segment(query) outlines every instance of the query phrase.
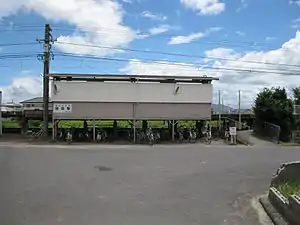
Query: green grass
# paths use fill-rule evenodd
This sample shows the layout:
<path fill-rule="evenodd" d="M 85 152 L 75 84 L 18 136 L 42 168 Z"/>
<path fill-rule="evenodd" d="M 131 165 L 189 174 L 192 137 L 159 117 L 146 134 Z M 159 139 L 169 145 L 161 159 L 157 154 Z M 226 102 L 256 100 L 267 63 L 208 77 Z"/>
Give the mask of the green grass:
<path fill-rule="evenodd" d="M 68 121 L 60 121 L 59 124 L 59 128 L 66 128 L 70 127 L 79 128 L 83 128 L 84 121 L 80 120 L 70 120 Z M 168 125 L 167 122 L 161 121 L 148 121 L 148 125 L 152 128 L 167 128 Z M 113 120 L 103 120 L 101 121 L 96 121 L 96 127 L 100 128 L 109 127 L 113 127 Z M 3 127 L 6 128 L 20 128 L 20 122 L 18 121 L 3 121 Z M 29 129 L 36 128 L 40 128 L 42 124 L 42 121 L 36 120 L 30 120 L 29 123 Z M 179 121 L 179 126 L 185 128 L 191 127 L 195 127 L 195 121 Z M 118 123 L 118 127 L 123 128 L 130 128 L 130 124 L 126 121 L 117 121 Z M 219 126 L 218 125 L 218 121 L 209 121 L 206 123 L 213 127 Z M 92 127 L 92 121 L 87 121 L 88 127 Z M 49 128 L 51 128 L 53 123 L 49 123 Z M 142 122 L 140 122 L 139 127 L 143 126 L 142 125 Z"/>
<path fill-rule="evenodd" d="M 20 128 L 20 126 L 18 122 L 16 121 L 3 121 L 2 126 L 3 124 L 3 128 Z"/>
<path fill-rule="evenodd" d="M 276 187 L 285 197 L 288 197 L 292 195 L 296 195 L 300 196 L 300 180 L 297 180 L 297 181 L 286 183 L 279 185 Z"/>
<path fill-rule="evenodd" d="M 284 147 L 285 147 L 300 146 L 300 143 L 290 142 L 281 142 L 280 145 Z"/>

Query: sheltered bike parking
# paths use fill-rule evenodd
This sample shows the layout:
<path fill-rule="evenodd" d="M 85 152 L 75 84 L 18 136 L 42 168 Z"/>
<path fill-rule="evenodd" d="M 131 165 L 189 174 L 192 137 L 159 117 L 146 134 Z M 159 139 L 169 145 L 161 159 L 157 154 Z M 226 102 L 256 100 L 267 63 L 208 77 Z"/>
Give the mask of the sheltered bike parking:
<path fill-rule="evenodd" d="M 102 142 L 121 140 L 126 140 L 136 143 L 141 143 L 146 142 L 150 134 L 155 142 L 166 141 L 172 140 L 173 141 L 181 139 L 179 136 L 183 136 L 184 140 L 194 139 L 195 133 L 200 137 L 206 121 L 211 121 L 212 85 L 212 81 L 219 79 L 213 77 L 163 76 L 137 75 L 107 75 L 85 74 L 48 74 L 52 80 L 51 97 L 53 105 L 53 127 L 52 140 L 65 139 L 66 133 L 70 133 L 76 139 L 80 141 L 97 141 L 100 136 Z M 59 125 L 61 121 L 67 121 L 70 120 L 78 120 L 85 121 L 82 129 L 70 127 L 62 129 Z M 193 121 L 192 126 L 184 128 L 180 126 L 180 121 Z M 107 120 L 111 121 L 112 127 L 102 127 L 98 125 Z M 160 121 L 160 126 L 152 127 L 153 121 Z M 118 123 L 127 123 L 127 127 L 119 127 Z"/>

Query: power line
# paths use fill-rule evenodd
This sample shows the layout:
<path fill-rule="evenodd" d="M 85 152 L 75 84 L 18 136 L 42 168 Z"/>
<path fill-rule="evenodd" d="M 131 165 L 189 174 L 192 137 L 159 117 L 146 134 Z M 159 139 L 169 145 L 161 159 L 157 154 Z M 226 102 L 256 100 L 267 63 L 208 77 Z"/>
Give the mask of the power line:
<path fill-rule="evenodd" d="M 41 28 L 34 28 L 24 29 L 26 28 L 19 29 L 15 29 L 12 28 L 8 29 L 0 29 L 1 32 L 26 32 L 37 31 L 41 31 Z"/>
<path fill-rule="evenodd" d="M 202 41 L 193 40 L 195 41 L 188 43 L 191 44 L 196 44 L 201 43 L 203 46 L 203 44 L 207 44 L 217 46 L 239 47 L 250 47 L 255 48 L 259 47 L 268 46 L 259 42 L 241 41 L 236 40 L 232 41 L 228 40 L 210 41 L 206 41 L 200 40 Z M 25 25 L 3 25 L 9 27 L 9 29 L 3 30 L 3 29 L 0 31 L 14 31 L 18 32 L 18 31 L 22 32 L 27 31 L 39 31 L 42 29 L 42 25 L 29 25 L 23 24 Z M 89 30 L 84 27 L 80 26 L 76 26 L 76 28 L 84 32 L 95 34 L 95 33 L 102 34 L 108 34 L 112 32 L 112 31 L 116 33 L 123 33 L 128 32 L 129 28 L 128 30 L 125 29 L 121 30 L 105 28 L 101 28 L 94 26 L 96 30 L 103 30 L 101 31 L 93 31 Z M 157 38 L 166 37 L 170 38 L 174 36 L 182 36 L 182 35 L 166 33 L 162 33 L 158 35 L 152 35 L 148 32 L 144 32 L 146 33 L 138 33 L 135 35 L 148 35 L 147 38 Z M 67 28 L 63 28 L 66 26 L 60 25 L 55 25 L 52 27 L 56 27 L 56 30 L 70 31 L 74 32 L 74 29 Z M 269 48 L 267 49 L 263 49 L 266 50 L 274 50 L 274 48 Z M 230 44 L 233 43 L 242 43 L 242 45 L 240 44 Z M 283 51 L 287 51 L 287 49 L 282 49 Z M 1 29 L 1 24 L 0 27 Z M 14 29 L 17 28 L 19 29 Z"/>
<path fill-rule="evenodd" d="M 99 30 L 104 30 L 102 31 L 93 31 L 89 30 L 85 27 L 81 26 L 76 26 L 76 28 L 84 32 L 93 33 L 106 33 L 103 31 L 111 31 L 117 33 L 126 33 L 130 30 L 128 29 L 116 29 L 106 28 L 102 28 L 95 26 L 89 26 L 89 27 Z M 258 47 L 261 46 L 267 46 L 265 43 L 252 41 L 248 41 L 230 40 L 221 40 L 217 43 L 221 42 L 224 43 L 230 43 L 230 42 L 246 44 L 247 45 L 243 45 L 243 47 L 246 47 L 250 45 Z M 53 25 L 53 27 L 56 27 L 56 30 L 63 30 L 74 31 L 74 29 L 70 29 L 69 27 L 62 25 Z M 187 36 L 185 35 L 181 35 L 168 32 L 168 34 L 164 33 L 160 33 L 157 35 L 162 36 L 168 37 L 179 36 Z M 137 33 L 137 35 L 152 35 L 150 34 L 152 33 L 148 32 Z M 215 42 L 210 42 L 213 43 Z"/>
<path fill-rule="evenodd" d="M 27 45 L 35 45 L 38 43 L 34 42 L 26 42 L 24 43 L 9 43 L 1 44 L 0 42 L 0 47 L 10 46 L 14 46 Z"/>
<path fill-rule="evenodd" d="M 0 28 L 3 27 L 10 27 L 8 28 L 15 27 L 23 27 L 21 28 L 26 27 L 31 27 L 29 28 L 36 27 L 43 28 L 44 26 L 44 24 L 39 24 L 41 25 L 35 24 L 18 24 L 12 23 L 14 24 L 0 24 Z"/>
<path fill-rule="evenodd" d="M 4 60 L 11 59 L 17 59 L 26 58 L 37 57 L 38 53 L 24 53 L 20 54 L 8 54 L 0 55 L 0 59 Z"/>
<path fill-rule="evenodd" d="M 256 47 L 269 46 L 262 42 L 250 41 L 228 40 L 221 40 L 217 41 L 194 41 L 189 44 L 196 43 L 203 43 L 219 45 L 220 44 L 235 47 Z M 70 27 L 63 25 L 53 25 L 52 27 L 56 28 L 56 30 L 61 30 L 70 31 L 74 32 L 74 30 L 78 29 L 84 32 L 92 33 L 96 34 L 97 33 L 109 33 L 106 31 L 110 31 L 116 33 L 124 33 L 128 32 L 131 28 L 125 29 L 121 29 L 103 28 L 96 26 L 88 26 L 95 29 L 94 30 L 90 30 L 83 26 L 75 26 L 75 29 L 71 29 Z M 15 24 L 11 25 L 7 24 L 2 24 L 0 27 L 8 27 L 7 31 L 27 31 L 31 29 L 16 30 L 16 29 L 12 30 L 12 28 L 43 28 L 44 25 L 40 24 L 41 25 L 35 24 Z M 183 36 L 185 35 L 173 34 L 168 32 L 168 34 L 164 33 L 160 33 L 159 35 L 152 35 L 148 32 L 143 32 L 145 33 L 137 33 L 137 35 L 148 35 L 152 37 L 150 38 L 156 38 L 164 36 L 170 38 L 174 36 Z M 241 43 L 245 45 L 243 45 L 229 44 L 231 43 Z M 96 30 L 103 30 L 101 31 L 94 31 Z M 268 50 L 272 50 L 274 49 L 270 49 Z M 135 32 L 134 30 L 131 31 Z"/>
<path fill-rule="evenodd" d="M 240 62 L 256 64 L 273 65 L 277 66 L 281 66 L 296 67 L 300 68 L 300 65 L 286 64 L 277 63 L 265 62 L 253 61 L 243 60 L 231 59 L 227 58 L 209 57 L 199 55 L 194 55 L 178 53 L 172 53 L 157 51 L 141 50 L 137 49 L 123 48 L 116 47 L 102 46 L 93 45 L 85 44 L 80 44 L 64 42 L 56 42 L 59 43 L 69 45 L 87 47 L 100 48 L 105 49 L 116 50 L 127 51 L 136 52 L 140 52 L 152 54 L 157 54 L 173 56 L 177 56 L 193 58 L 198 58 L 214 60 L 230 61 L 235 62 Z M 300 71 L 296 71 L 299 72 L 300 72 Z"/>
<path fill-rule="evenodd" d="M 175 66 L 187 67 L 197 69 L 208 69 L 212 70 L 231 71 L 237 72 L 258 73 L 276 74 L 281 75 L 300 75 L 300 70 L 299 73 L 288 73 L 280 72 L 280 70 L 275 71 L 265 70 L 248 69 L 238 68 L 215 67 L 209 66 L 185 64 L 181 62 L 159 61 L 151 59 L 143 59 L 142 63 L 143 62 L 150 62 L 154 64 L 166 65 Z M 134 62 L 134 61 L 130 59 L 118 58 L 102 57 L 88 56 L 81 56 L 73 54 L 64 53 L 60 53 L 57 55 L 62 56 L 80 58 L 96 59 L 100 60 L 104 60 L 122 62 Z M 197 66 L 199 67 L 201 68 L 197 68 Z"/>
<path fill-rule="evenodd" d="M 195 40 L 189 43 L 190 44 L 197 44 L 201 43 L 202 45 L 205 44 L 216 46 L 221 45 L 229 47 L 237 47 L 241 48 L 250 47 L 254 48 L 263 47 L 263 45 L 259 45 L 258 43 L 254 42 L 250 44 L 230 44 L 239 41 L 229 41 L 225 40 L 213 41 Z M 176 36 L 185 36 L 183 35 L 174 34 L 166 33 L 161 33 L 157 35 L 152 35 L 149 33 L 137 33 L 136 35 L 137 37 L 140 36 L 146 35 L 146 38 L 149 38 L 156 39 L 164 37 L 169 39 Z M 126 32 L 124 31 L 115 31 L 111 32 L 110 29 L 103 29 L 103 31 L 97 31 L 83 30 L 81 29 L 82 33 L 83 32 L 94 34 L 107 34 L 116 33 L 116 36 L 119 32 L 119 34 L 123 34 Z M 72 29 L 60 28 L 56 28 L 56 30 L 69 31 L 75 31 Z M 273 50 L 273 48 L 269 48 L 265 50 Z M 97 28 L 100 29 L 102 28 Z"/>

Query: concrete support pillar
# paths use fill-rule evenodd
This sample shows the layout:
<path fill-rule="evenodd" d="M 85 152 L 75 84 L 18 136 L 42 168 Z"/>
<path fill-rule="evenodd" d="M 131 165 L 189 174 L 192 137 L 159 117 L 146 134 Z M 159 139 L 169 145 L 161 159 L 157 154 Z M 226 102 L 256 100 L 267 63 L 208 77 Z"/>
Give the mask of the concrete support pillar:
<path fill-rule="evenodd" d="M 147 120 L 143 120 L 142 123 L 142 129 L 145 133 L 147 131 L 148 127 L 148 121 Z"/>
<path fill-rule="evenodd" d="M 52 119 L 52 139 L 53 141 L 57 141 L 58 127 L 59 121 L 60 120 Z"/>
<path fill-rule="evenodd" d="M 114 141 L 117 140 L 117 136 L 118 134 L 117 130 L 118 128 L 118 124 L 116 120 L 114 120 L 113 125 L 113 139 Z"/>
<path fill-rule="evenodd" d="M 172 123 L 172 141 L 175 141 L 175 122 L 173 119 L 171 123 Z"/>
<path fill-rule="evenodd" d="M 28 132 L 28 119 L 26 117 L 22 117 L 21 124 L 21 133 L 22 135 L 26 135 Z"/>
<path fill-rule="evenodd" d="M 87 132 L 88 130 L 88 125 L 86 120 L 84 120 L 83 127 L 84 127 L 84 131 Z"/>
<path fill-rule="evenodd" d="M 136 143 L 136 120 L 133 120 L 133 142 Z"/>
<path fill-rule="evenodd" d="M 56 130 L 55 132 L 56 128 L 56 119 L 55 121 L 54 117 L 52 117 L 52 141 L 56 141 L 56 136 L 55 134 Z"/>
<path fill-rule="evenodd" d="M 94 118 L 92 122 L 93 124 L 93 140 L 96 141 L 96 129 L 95 120 Z"/>

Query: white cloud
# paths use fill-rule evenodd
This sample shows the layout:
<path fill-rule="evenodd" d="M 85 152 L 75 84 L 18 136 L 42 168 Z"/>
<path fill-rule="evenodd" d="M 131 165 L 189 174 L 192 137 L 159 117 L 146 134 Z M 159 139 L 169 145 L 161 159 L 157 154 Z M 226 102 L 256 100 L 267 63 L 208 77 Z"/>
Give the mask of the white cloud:
<path fill-rule="evenodd" d="M 215 49 L 214 49 L 206 51 L 205 52 L 206 57 L 211 58 L 223 58 L 236 59 L 240 57 L 240 54 L 239 54 L 232 49 L 224 48 L 217 48 Z M 209 59 L 205 59 L 203 60 L 207 62 L 211 60 Z"/>
<path fill-rule="evenodd" d="M 289 3 L 290 4 L 294 4 L 300 7 L 300 0 L 290 0 Z"/>
<path fill-rule="evenodd" d="M 239 12 L 247 8 L 248 6 L 248 2 L 247 4 L 246 0 L 241 0 L 241 4 L 239 8 L 236 9 L 236 12 Z"/>
<path fill-rule="evenodd" d="M 189 35 L 185 36 L 178 36 L 172 37 L 170 41 L 169 40 L 168 44 L 182 44 L 191 42 L 200 38 L 204 36 L 204 33 L 200 32 L 196 33 L 193 33 Z"/>
<path fill-rule="evenodd" d="M 49 1 L 39 0 L 12 0 L 8 1 L 4 0 L 0 0 L 0 19 L 5 16 L 11 15 L 21 9 L 34 12 L 39 14 L 48 20 L 58 22 L 64 22 L 76 27 L 77 31 L 68 36 L 59 36 L 58 41 L 89 45 L 103 45 L 115 47 L 121 46 L 125 46 L 137 37 L 136 32 L 129 27 L 123 24 L 123 15 L 124 13 L 121 4 L 114 0 L 103 0 L 99 1 L 89 0 L 53 0 Z M 84 54 L 105 55 L 115 52 L 99 48 L 93 48 L 76 46 L 76 49 L 74 46 L 56 43 L 56 46 L 61 50 L 65 52 Z"/>
<path fill-rule="evenodd" d="M 201 76 L 201 72 L 199 71 L 197 67 L 195 67 L 191 64 L 183 63 L 173 63 L 171 64 L 167 62 L 169 61 L 157 61 L 152 63 L 144 62 L 136 59 L 132 59 L 126 66 L 119 71 L 124 72 L 127 74 L 140 74 L 155 75 L 176 76 L 184 75 L 197 76 Z"/>
<path fill-rule="evenodd" d="M 121 1 L 128 4 L 132 4 L 134 2 L 131 0 L 123 0 Z"/>
<path fill-rule="evenodd" d="M 153 20 L 164 21 L 168 18 L 166 16 L 159 14 L 155 14 L 149 11 L 144 11 L 141 15 L 144 17 L 152 19 Z"/>
<path fill-rule="evenodd" d="M 43 79 L 32 76 L 21 76 L 13 79 L 11 84 L 6 86 L 0 86 L 0 89 L 3 93 L 3 102 L 8 102 L 12 101 L 17 102 L 31 98 L 35 97 L 39 97 L 42 96 L 42 80 Z"/>
<path fill-rule="evenodd" d="M 291 28 L 294 29 L 300 29 L 300 18 L 298 18 L 292 21 L 292 23 Z"/>
<path fill-rule="evenodd" d="M 199 32 L 190 34 L 186 36 L 177 36 L 171 37 L 170 42 L 169 40 L 168 44 L 180 44 L 189 43 L 198 39 L 202 38 L 202 37 L 210 35 L 212 33 L 220 31 L 220 30 L 224 28 L 218 27 L 212 27 L 203 32 Z"/>
<path fill-rule="evenodd" d="M 201 67 L 186 63 L 178 63 L 174 65 L 170 65 L 165 61 L 161 61 L 150 63 L 134 60 L 129 63 L 120 71 L 131 74 L 174 75 L 172 76 L 181 75 L 179 76 L 190 75 L 199 76 L 203 75 L 220 77 L 220 81 L 214 83 L 214 102 L 217 102 L 217 93 L 220 88 L 224 99 L 224 103 L 237 108 L 237 94 L 240 89 L 242 93 L 242 107 L 250 107 L 257 93 L 265 87 L 280 86 L 290 88 L 297 86 L 300 82 L 300 59 L 298 56 L 300 51 L 300 32 L 297 32 L 295 37 L 283 44 L 282 47 L 271 51 L 255 51 L 244 53 L 239 53 L 232 49 L 219 48 L 204 52 L 207 57 L 222 58 L 232 59 L 232 61 L 224 60 L 219 60 L 207 59 L 203 61 L 209 65 Z M 299 67 L 289 67 L 278 64 L 289 64 L 296 65 Z M 247 61 L 254 61 L 261 62 L 261 64 L 248 63 Z M 234 70 L 221 70 L 216 68 L 225 68 Z M 288 73 L 288 76 L 275 73 Z M 254 73 L 255 70 L 263 72 L 258 73 Z M 265 63 L 273 63 L 276 65 L 270 65 Z M 211 69 L 207 67 L 213 67 L 216 69 Z M 239 72 L 237 69 L 245 70 Z M 288 70 L 293 70 L 299 72 L 293 72 Z M 266 73 L 267 70 L 271 73 Z M 298 75 L 292 75 L 296 73 Z"/>
<path fill-rule="evenodd" d="M 155 35 L 167 32 L 167 30 L 168 32 L 171 28 L 172 27 L 166 24 L 164 24 L 157 27 L 154 27 L 150 29 L 149 28 L 149 32 L 151 35 Z"/>
<path fill-rule="evenodd" d="M 214 67 L 223 68 L 239 68 L 246 71 L 233 71 L 217 70 L 216 74 L 218 74 L 220 78 L 220 88 L 227 92 L 228 99 L 234 98 L 237 89 L 243 90 L 245 99 L 249 99 L 243 104 L 250 105 L 257 92 L 265 87 L 280 86 L 291 88 L 298 84 L 300 80 L 300 59 L 297 56 L 300 49 L 300 32 L 297 32 L 295 37 L 282 45 L 282 47 L 278 49 L 266 52 L 261 51 L 259 52 L 249 52 L 245 54 L 239 54 L 232 50 L 226 52 L 222 49 L 215 49 L 214 54 L 222 58 L 234 58 L 238 60 L 236 61 L 214 60 Z M 270 73 L 254 73 L 249 70 L 268 71 Z M 296 65 L 299 67 L 290 67 L 279 65 L 280 64 L 289 64 Z M 261 64 L 253 64 L 246 61 L 254 61 L 261 62 Z M 288 75 L 280 75 L 275 72 L 290 74 Z M 211 55 L 210 52 L 205 53 L 211 58 Z M 273 63 L 276 65 L 264 64 L 266 63 Z M 299 74 L 299 75 L 291 75 L 293 74 Z"/>
<path fill-rule="evenodd" d="M 236 30 L 236 34 L 240 36 L 245 36 L 246 35 L 245 32 L 237 31 Z"/>
<path fill-rule="evenodd" d="M 180 0 L 180 1 L 185 7 L 193 9 L 194 11 L 198 11 L 200 15 L 215 15 L 220 13 L 225 10 L 225 3 L 220 2 L 220 0 Z"/>
<path fill-rule="evenodd" d="M 276 40 L 276 37 L 269 36 L 264 39 L 267 41 L 271 41 Z"/>

